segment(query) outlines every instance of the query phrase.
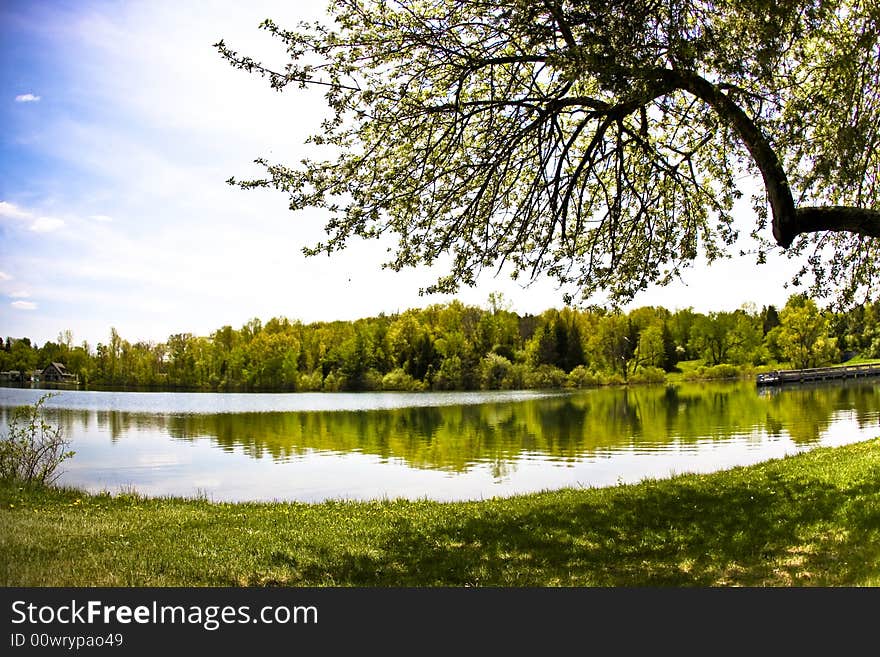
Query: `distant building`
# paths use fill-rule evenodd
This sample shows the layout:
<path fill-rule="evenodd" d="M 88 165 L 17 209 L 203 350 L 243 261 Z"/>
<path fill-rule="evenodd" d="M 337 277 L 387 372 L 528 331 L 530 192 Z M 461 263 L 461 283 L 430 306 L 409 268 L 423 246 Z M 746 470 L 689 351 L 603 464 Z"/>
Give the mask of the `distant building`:
<path fill-rule="evenodd" d="M 9 371 L 0 371 L 0 381 L 7 382 L 15 382 L 19 383 L 24 380 L 24 376 L 22 372 L 15 370 Z"/>
<path fill-rule="evenodd" d="M 66 368 L 62 363 L 53 362 L 42 371 L 39 376 L 40 380 L 46 382 L 76 382 L 77 378 L 75 374 L 67 372 Z"/>

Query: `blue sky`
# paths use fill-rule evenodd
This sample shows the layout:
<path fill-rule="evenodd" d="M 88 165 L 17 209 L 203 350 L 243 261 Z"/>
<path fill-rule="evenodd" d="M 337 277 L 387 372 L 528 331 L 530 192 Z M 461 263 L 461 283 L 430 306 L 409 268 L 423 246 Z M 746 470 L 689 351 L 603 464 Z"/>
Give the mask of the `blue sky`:
<path fill-rule="evenodd" d="M 175 332 L 207 334 L 226 323 L 238 327 L 251 318 L 281 316 L 308 321 L 356 318 L 444 301 L 450 297 L 418 297 L 418 289 L 434 281 L 438 273 L 422 269 L 396 273 L 380 270 L 387 245 L 375 242 L 356 244 L 334 257 L 303 258 L 301 248 L 320 239 L 324 218 L 319 212 L 290 213 L 284 194 L 264 190 L 245 192 L 224 184 L 229 177 L 246 178 L 259 172 L 251 162 L 257 157 L 294 162 L 305 154 L 303 139 L 317 128 L 323 113 L 321 92 L 273 92 L 260 80 L 228 66 L 211 46 L 222 37 L 233 48 L 273 63 L 283 61 L 279 47 L 257 24 L 268 16 L 283 26 L 322 16 L 322 4 L 315 2 L 218 2 L 186 3 L 158 0 L 151 2 L 5 2 L 0 5 L 0 269 L 0 336 L 29 337 L 41 344 L 70 329 L 76 342 L 105 342 L 113 325 L 125 339 L 162 341 Z M 645 293 L 633 305 L 661 304 L 671 309 L 730 310 L 747 303 L 783 305 L 790 291 L 782 288 L 793 267 L 781 257 L 758 269 L 748 256 L 689 271 L 681 284 Z M 477 288 L 461 290 L 458 299 L 484 306 L 491 291 L 502 291 L 515 311 L 536 313 L 562 304 L 561 294 L 550 281 L 538 281 L 526 289 L 504 276 L 485 275 Z"/>

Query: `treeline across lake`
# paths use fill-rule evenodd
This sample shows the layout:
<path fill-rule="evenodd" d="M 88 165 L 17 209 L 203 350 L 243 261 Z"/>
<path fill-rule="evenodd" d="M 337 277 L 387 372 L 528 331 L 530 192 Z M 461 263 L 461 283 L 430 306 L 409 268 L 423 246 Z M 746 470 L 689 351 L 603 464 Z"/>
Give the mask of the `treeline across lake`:
<path fill-rule="evenodd" d="M 218 390 L 310 391 L 367 390 L 444 390 L 548 388 L 665 381 L 670 372 L 686 378 L 725 378 L 754 373 L 756 367 L 815 367 L 837 363 L 854 355 L 880 358 L 880 304 L 867 303 L 843 314 L 821 311 L 812 299 L 794 294 L 783 308 L 746 306 L 733 312 L 698 313 L 689 308 L 670 311 L 661 307 L 642 307 L 625 313 L 602 310 L 550 309 L 539 315 L 520 315 L 507 309 L 501 296 L 491 295 L 487 309 L 454 302 L 359 320 L 309 323 L 277 317 L 264 323 L 255 318 L 238 329 L 226 325 L 208 336 L 175 333 L 164 342 L 129 342 L 111 328 L 108 343 L 74 345 L 70 331 L 39 347 L 26 338 L 6 337 L 0 350 L 0 370 L 30 372 L 59 361 L 85 385 Z"/>

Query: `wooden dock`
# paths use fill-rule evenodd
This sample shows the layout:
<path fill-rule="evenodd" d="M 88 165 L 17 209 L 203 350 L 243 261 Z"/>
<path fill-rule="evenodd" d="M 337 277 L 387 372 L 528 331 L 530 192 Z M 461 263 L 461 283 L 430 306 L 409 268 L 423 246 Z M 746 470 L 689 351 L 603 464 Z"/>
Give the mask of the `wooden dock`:
<path fill-rule="evenodd" d="M 757 386 L 770 386 L 804 382 L 844 379 L 852 379 L 876 376 L 880 376 L 880 364 L 862 364 L 846 366 L 829 367 L 795 370 L 778 370 L 757 375 Z"/>

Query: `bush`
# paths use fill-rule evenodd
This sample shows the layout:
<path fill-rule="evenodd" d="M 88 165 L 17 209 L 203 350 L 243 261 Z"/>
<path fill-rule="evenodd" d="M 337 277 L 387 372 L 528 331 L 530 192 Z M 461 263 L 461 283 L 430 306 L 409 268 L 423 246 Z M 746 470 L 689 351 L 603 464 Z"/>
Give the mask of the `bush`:
<path fill-rule="evenodd" d="M 489 353 L 480 361 L 479 372 L 481 388 L 485 390 L 495 390 L 502 389 L 504 380 L 509 374 L 512 363 L 506 358 L 493 353 Z"/>
<path fill-rule="evenodd" d="M 362 375 L 359 386 L 357 386 L 357 390 L 370 391 L 382 390 L 383 380 L 382 374 L 377 370 L 370 368 Z"/>
<path fill-rule="evenodd" d="M 43 415 L 43 403 L 54 395 L 49 393 L 44 395 L 32 406 L 22 406 L 14 409 L 7 433 L 0 440 L 0 479 L 9 480 L 26 484 L 49 485 L 55 482 L 62 472 L 59 467 L 63 461 L 73 456 L 75 452 L 67 450 L 71 442 L 64 439 L 61 427 L 53 425 L 46 421 Z"/>
<path fill-rule="evenodd" d="M 381 389 L 385 390 L 400 391 L 419 391 L 424 390 L 426 386 L 423 382 L 414 379 L 411 375 L 401 368 L 396 368 L 384 375 L 381 380 Z"/>
<path fill-rule="evenodd" d="M 614 373 L 602 372 L 597 375 L 598 384 L 603 386 L 612 385 L 622 385 L 626 384 L 626 380 L 620 373 Z"/>
<path fill-rule="evenodd" d="M 734 365 L 723 363 L 709 368 L 706 371 L 707 378 L 719 379 L 740 378 L 743 374 L 743 370 L 740 368 Z"/>
<path fill-rule="evenodd" d="M 578 365 L 567 375 L 567 384 L 571 387 L 579 388 L 590 387 L 598 385 L 598 379 L 596 375 L 591 372 L 583 365 Z"/>
<path fill-rule="evenodd" d="M 464 379 L 464 369 L 462 361 L 460 357 L 456 355 L 452 355 L 443 359 L 436 377 L 435 376 L 433 387 L 438 390 L 453 390 L 462 388 Z"/>
<path fill-rule="evenodd" d="M 529 369 L 525 363 L 512 363 L 508 368 L 501 382 L 501 388 L 508 390 L 519 390 L 531 387 L 527 382 L 527 376 Z"/>
<path fill-rule="evenodd" d="M 628 381 L 631 383 L 663 383 L 666 379 L 666 372 L 660 368 L 648 366 L 640 369 L 633 374 Z"/>
<path fill-rule="evenodd" d="M 336 392 L 341 390 L 345 387 L 346 380 L 344 376 L 332 371 L 331 370 L 323 380 L 323 391 L 328 392 Z"/>
<path fill-rule="evenodd" d="M 560 368 L 547 364 L 542 364 L 527 373 L 525 378 L 526 388 L 539 389 L 560 388 L 565 384 L 567 377 L 566 373 Z"/>
<path fill-rule="evenodd" d="M 718 365 L 707 367 L 701 366 L 692 371 L 685 374 L 684 379 L 689 380 L 732 379 L 743 377 L 747 372 L 748 369 L 729 364 L 723 363 Z"/>
<path fill-rule="evenodd" d="M 297 381 L 297 390 L 302 392 L 307 391 L 321 391 L 323 387 L 323 379 L 320 369 L 308 374 L 302 374 Z"/>

